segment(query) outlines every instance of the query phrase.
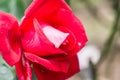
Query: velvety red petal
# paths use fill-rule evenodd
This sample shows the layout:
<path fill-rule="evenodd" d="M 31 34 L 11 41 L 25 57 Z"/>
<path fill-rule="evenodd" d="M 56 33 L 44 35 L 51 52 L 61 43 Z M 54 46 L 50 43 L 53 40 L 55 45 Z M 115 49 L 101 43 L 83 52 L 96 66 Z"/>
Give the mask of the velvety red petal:
<path fill-rule="evenodd" d="M 21 31 L 22 37 L 21 35 L 22 40 L 22 44 L 23 48 L 26 52 L 28 52 L 41 56 L 47 56 L 51 55 L 66 54 L 66 53 L 58 48 L 56 48 L 54 44 L 51 42 L 49 40 L 44 33 L 41 26 L 40 25 L 35 19 L 35 21 L 31 19 L 24 19 L 24 20 L 21 25 Z"/>
<path fill-rule="evenodd" d="M 25 64 L 26 76 L 25 74 L 26 80 L 32 80 L 32 71 L 29 60 L 25 59 Z"/>
<path fill-rule="evenodd" d="M 15 65 L 16 72 L 19 79 L 20 80 L 32 80 L 32 72 L 29 61 L 26 59 L 25 60 L 23 59 L 21 60 L 17 63 Z"/>
<path fill-rule="evenodd" d="M 69 33 L 70 33 L 68 37 L 68 41 L 70 41 L 70 42 L 69 46 L 76 45 L 74 47 L 78 48 L 76 49 L 76 53 L 77 52 L 86 44 L 87 40 L 86 34 L 83 26 L 79 19 L 77 18 L 76 17 L 71 11 L 65 9 L 62 9 L 58 10 L 58 12 L 54 13 L 53 16 L 51 14 L 50 18 L 53 18 L 49 20 L 51 24 L 52 23 L 56 23 L 57 25 L 62 25 L 61 28 L 64 27 L 65 27 L 67 31 L 67 28 Z M 59 29 L 60 26 L 58 26 Z M 73 42 L 71 40 L 72 38 Z M 57 28 L 57 26 L 55 27 Z M 73 39 L 74 38 L 76 39 Z M 74 43 L 75 42 L 77 43 Z"/>
<path fill-rule="evenodd" d="M 12 66 L 13 65 L 17 62 L 18 62 L 21 56 L 21 48 L 20 43 L 19 39 L 20 41 L 19 36 L 19 30 L 18 23 L 16 19 L 16 18 L 9 14 L 2 12 L 0 12 L 0 51 L 3 53 L 1 53 L 3 57 L 8 64 Z"/>
<path fill-rule="evenodd" d="M 68 72 L 67 72 L 65 77 L 67 78 L 71 77 L 77 73 L 80 72 L 79 62 L 78 59 L 77 55 L 75 55 L 70 58 L 70 63 L 69 67 Z"/>
<path fill-rule="evenodd" d="M 68 40 L 66 40 L 65 45 L 68 41 L 68 45 L 64 46 L 64 45 L 60 47 L 63 49 L 67 51 L 71 50 L 70 49 L 72 50 L 76 45 L 78 50 L 76 50 L 77 52 L 84 46 L 87 41 L 87 39 L 85 31 L 82 24 L 78 18 L 76 18 L 76 17 L 72 12 L 68 6 L 64 1 L 65 0 L 44 0 L 38 1 L 40 0 L 35 0 L 26 11 L 25 17 L 28 18 L 28 16 L 32 18 L 33 17 L 35 17 L 40 23 L 40 21 L 45 22 L 49 24 L 53 27 L 56 27 L 57 29 L 57 25 L 59 27 L 61 26 L 66 28 L 70 34 L 68 38 Z M 69 47 L 67 49 L 67 46 L 71 46 Z"/>
<path fill-rule="evenodd" d="M 27 53 L 26 51 L 25 56 L 26 58 L 31 61 L 37 63 L 42 66 L 48 69 L 49 70 L 59 72 L 67 72 L 69 64 L 69 60 L 67 60 L 61 61 L 63 60 L 59 61 L 61 60 L 56 60 L 49 58 L 40 57 L 35 55 L 31 53 Z"/>
<path fill-rule="evenodd" d="M 61 44 L 65 41 L 69 34 L 70 33 L 65 33 L 47 24 L 42 24 L 44 23 L 40 24 L 43 28 L 42 29 L 45 35 L 48 39 L 48 40 L 54 44 L 56 48 L 59 48 Z"/>
<path fill-rule="evenodd" d="M 59 10 L 55 20 L 58 20 L 58 24 L 64 25 L 64 27 L 66 27 L 71 31 L 72 31 L 76 38 L 79 43 L 80 41 L 81 45 L 82 45 L 86 43 L 87 39 L 84 27 L 83 26 L 79 19 L 70 11 L 68 10 L 63 9 Z"/>
<path fill-rule="evenodd" d="M 56 9 L 63 8 L 71 10 L 67 4 L 66 4 L 64 0 L 34 0 L 28 8 L 25 13 L 25 15 L 26 17 L 31 16 L 35 15 L 34 16 L 34 17 L 38 16 L 42 18 L 44 18 L 48 16 L 50 14 L 52 14 L 50 13 L 56 10 Z"/>
<path fill-rule="evenodd" d="M 76 37 L 75 36 L 72 31 L 67 28 L 68 27 L 60 26 L 55 26 L 57 29 L 62 31 L 66 33 L 69 33 L 68 37 L 66 39 L 62 44 L 60 47 L 60 49 L 61 49 L 68 53 L 68 51 L 73 50 L 76 45 L 77 41 Z"/>
<path fill-rule="evenodd" d="M 37 78 L 37 80 L 65 80 L 65 74 L 61 72 L 56 72 L 48 70 L 42 66 L 38 64 L 33 64 L 33 68 Z"/>
<path fill-rule="evenodd" d="M 46 68 L 40 65 L 35 63 L 33 64 L 33 68 L 38 79 L 39 80 L 65 80 L 70 77 L 74 75 L 76 73 L 80 71 L 79 68 L 79 66 L 77 56 L 73 56 L 70 61 L 69 64 L 69 68 L 67 72 L 68 73 L 61 72 L 57 71 L 59 72 L 49 70 Z"/>
<path fill-rule="evenodd" d="M 18 78 L 20 79 L 18 80 L 25 80 L 25 75 L 26 71 L 25 73 L 23 65 L 22 62 L 22 60 L 19 61 L 19 62 L 15 64 L 16 73 Z"/>

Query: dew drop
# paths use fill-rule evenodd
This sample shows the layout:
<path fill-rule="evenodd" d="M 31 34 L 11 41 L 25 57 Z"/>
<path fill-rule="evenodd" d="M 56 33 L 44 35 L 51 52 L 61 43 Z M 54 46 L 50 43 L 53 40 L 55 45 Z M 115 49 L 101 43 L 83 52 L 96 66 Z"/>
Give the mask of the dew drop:
<path fill-rule="evenodd" d="M 78 46 L 81 46 L 81 44 L 82 43 L 78 42 Z"/>

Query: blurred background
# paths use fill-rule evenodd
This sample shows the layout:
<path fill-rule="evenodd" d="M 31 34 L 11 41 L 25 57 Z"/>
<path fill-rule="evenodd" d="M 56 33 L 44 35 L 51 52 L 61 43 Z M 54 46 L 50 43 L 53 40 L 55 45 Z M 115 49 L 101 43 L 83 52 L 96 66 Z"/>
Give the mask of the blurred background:
<path fill-rule="evenodd" d="M 77 74 L 69 79 L 67 80 L 120 80 L 120 0 L 66 0 L 66 1 L 70 6 L 77 17 L 80 19 L 84 26 L 86 30 L 86 34 L 87 34 L 89 40 L 86 46 L 80 51 L 78 55 L 80 63 L 81 72 Z M 0 11 L 4 11 L 12 14 L 14 15 L 18 18 L 19 22 L 23 15 L 25 10 L 32 0 L 0 0 Z M 15 73 L 14 67 L 12 68 L 7 65 L 1 57 L 0 58 L 0 80 L 8 80 L 17 80 Z M 33 77 L 34 79 L 32 80 L 37 80 Z"/>

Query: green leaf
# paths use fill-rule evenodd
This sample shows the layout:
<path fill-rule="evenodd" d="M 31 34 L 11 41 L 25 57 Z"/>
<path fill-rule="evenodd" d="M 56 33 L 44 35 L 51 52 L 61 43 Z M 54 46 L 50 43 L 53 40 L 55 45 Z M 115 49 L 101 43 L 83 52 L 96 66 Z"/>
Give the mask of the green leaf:
<path fill-rule="evenodd" d="M 14 79 L 14 77 L 10 69 L 4 65 L 2 64 L 0 64 L 0 80 L 9 80 L 7 79 L 12 80 Z"/>
<path fill-rule="evenodd" d="M 19 19 L 21 19 L 23 17 L 25 9 L 25 5 L 22 0 L 10 0 L 9 4 L 9 8 L 10 10 L 9 9 L 10 13 L 11 13 Z"/>
<path fill-rule="evenodd" d="M 0 0 L 0 11 L 10 12 L 9 11 L 9 5 L 8 5 L 10 1 L 11 0 Z"/>
<path fill-rule="evenodd" d="M 26 6 L 27 7 L 23 1 L 24 0 L 0 0 L 0 11 L 4 11 L 5 12 L 10 13 L 19 19 L 19 20 L 23 17 Z"/>
<path fill-rule="evenodd" d="M 0 80 L 8 80 L 8 77 L 11 78 L 9 80 L 18 80 L 16 79 L 16 75 L 15 68 L 14 67 L 10 67 L 4 60 L 1 56 L 0 54 Z"/>

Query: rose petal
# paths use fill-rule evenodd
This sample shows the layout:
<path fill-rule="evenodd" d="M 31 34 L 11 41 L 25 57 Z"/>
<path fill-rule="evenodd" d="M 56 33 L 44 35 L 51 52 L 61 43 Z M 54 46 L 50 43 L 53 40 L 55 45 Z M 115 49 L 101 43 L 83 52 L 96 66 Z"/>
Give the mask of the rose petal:
<path fill-rule="evenodd" d="M 66 27 L 63 29 L 67 29 L 65 30 L 68 31 L 69 35 L 68 38 L 68 42 L 69 46 L 71 46 L 76 45 L 73 47 L 74 49 L 77 48 L 76 51 L 76 53 L 86 44 L 87 40 L 86 34 L 82 24 L 71 11 L 65 9 L 61 9 L 53 13 L 50 17 L 51 19 L 51 17 L 53 18 L 48 21 L 48 22 L 52 24 L 54 24 L 54 23 L 58 25 L 58 26 L 55 27 L 58 29 L 62 29 L 62 27 Z"/>
<path fill-rule="evenodd" d="M 13 65 L 17 62 L 18 62 L 21 56 L 21 47 L 19 43 L 20 43 L 19 34 L 19 30 L 18 23 L 16 19 L 16 18 L 9 14 L 2 12 L 0 12 L 0 44 L 1 42 L 0 47 L 0 51 L 3 53 L 1 53 L 3 57 L 8 64 L 12 66 Z"/>
<path fill-rule="evenodd" d="M 60 47 L 66 51 L 68 51 L 74 49 L 75 45 L 76 46 L 78 47 L 76 51 L 77 52 L 86 44 L 87 40 L 86 34 L 84 30 L 83 26 L 79 20 L 72 12 L 67 6 L 65 2 L 62 0 L 56 0 L 42 1 L 44 0 L 40 1 L 36 0 L 35 3 L 34 1 L 32 5 L 31 3 L 31 7 L 29 7 L 26 11 L 26 16 L 25 14 L 26 18 L 28 16 L 32 16 L 30 17 L 34 16 L 38 21 L 38 22 L 42 21 L 47 23 L 53 27 L 56 27 L 54 28 L 58 29 L 57 26 L 60 27 L 60 26 L 64 27 L 69 30 L 67 33 L 71 32 L 70 33 L 65 43 L 65 45 L 67 41 L 68 42 L 66 46 L 65 47 L 64 45 Z M 66 47 L 69 46 L 68 48 Z M 35 6 L 36 5 L 38 6 Z"/>
<path fill-rule="evenodd" d="M 85 31 L 83 26 L 79 19 L 77 18 L 76 17 L 71 11 L 63 9 L 61 9 L 60 11 L 59 9 L 57 16 L 56 14 L 55 20 L 57 20 L 57 23 L 62 25 L 67 28 L 72 32 L 73 32 L 73 33 L 75 36 L 77 40 L 77 42 L 80 42 L 82 46 L 83 45 L 86 43 L 87 39 Z"/>
<path fill-rule="evenodd" d="M 70 77 L 74 75 L 75 73 L 79 72 L 79 68 L 78 64 L 79 66 L 77 56 L 73 56 L 70 61 L 69 65 L 69 69 L 67 73 L 61 72 L 57 72 L 49 70 L 38 64 L 34 63 L 33 66 L 34 70 L 38 80 L 65 80 Z"/>
<path fill-rule="evenodd" d="M 77 55 L 75 55 L 71 57 L 68 71 L 66 74 L 66 78 L 68 78 L 72 76 L 76 73 L 80 72 L 79 62 L 78 59 Z"/>
<path fill-rule="evenodd" d="M 38 64 L 33 64 L 33 68 L 37 78 L 37 80 L 65 80 L 65 74 L 61 72 L 56 72 L 48 70 L 42 66 Z"/>
<path fill-rule="evenodd" d="M 32 80 L 32 72 L 29 61 L 27 59 L 23 60 L 25 59 L 22 60 L 22 59 L 17 63 L 16 62 L 15 67 L 17 75 L 19 79 L 20 80 Z"/>
<path fill-rule="evenodd" d="M 35 17 L 37 16 L 43 18 L 47 17 L 50 13 L 55 11 L 56 9 L 63 8 L 71 10 L 69 6 L 66 4 L 64 0 L 34 0 L 28 8 L 25 13 L 25 15 L 26 17 L 31 16 L 35 15 L 33 16 Z"/>
<path fill-rule="evenodd" d="M 65 33 L 52 27 L 52 26 L 45 24 L 41 24 L 41 25 L 43 28 L 42 29 L 46 37 L 54 44 L 56 48 L 60 48 L 58 47 L 64 42 L 62 41 L 66 41 L 65 40 L 69 34 L 70 33 Z M 34 19 L 34 24 L 38 24 L 38 26 L 40 26 L 37 20 L 38 19 Z"/>
<path fill-rule="evenodd" d="M 41 65 L 49 70 L 60 72 L 67 72 L 69 64 L 69 60 L 68 60 L 64 61 L 66 60 L 62 61 L 63 60 L 59 61 L 52 59 L 43 58 L 35 55 L 31 53 L 27 53 L 26 51 L 25 56 L 26 58 L 31 61 L 37 63 Z"/>
<path fill-rule="evenodd" d="M 19 62 L 15 64 L 15 68 L 17 76 L 19 79 L 20 80 L 25 80 L 25 74 L 24 76 L 25 72 L 24 67 L 23 68 L 22 60 L 19 61 Z"/>
<path fill-rule="evenodd" d="M 75 36 L 72 31 L 67 28 L 68 27 L 60 26 L 56 26 L 57 29 L 62 31 L 66 33 L 70 33 L 69 34 L 65 41 L 61 44 L 60 49 L 61 49 L 67 52 L 68 54 L 68 50 L 69 51 L 73 50 L 76 45 L 77 41 L 76 37 Z"/>
<path fill-rule="evenodd" d="M 54 44 L 49 41 L 48 38 L 47 38 L 42 30 L 42 28 L 39 24 L 38 22 L 34 21 L 31 19 L 26 19 L 22 22 L 21 29 L 22 37 L 22 41 L 23 49 L 27 52 L 33 53 L 38 55 L 41 56 L 57 55 L 61 54 L 62 55 L 66 55 L 66 53 L 58 48 L 56 48 Z M 28 23 L 29 22 L 31 23 Z"/>

